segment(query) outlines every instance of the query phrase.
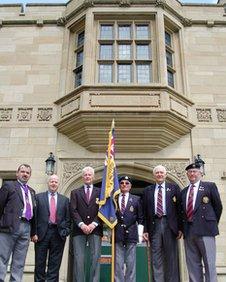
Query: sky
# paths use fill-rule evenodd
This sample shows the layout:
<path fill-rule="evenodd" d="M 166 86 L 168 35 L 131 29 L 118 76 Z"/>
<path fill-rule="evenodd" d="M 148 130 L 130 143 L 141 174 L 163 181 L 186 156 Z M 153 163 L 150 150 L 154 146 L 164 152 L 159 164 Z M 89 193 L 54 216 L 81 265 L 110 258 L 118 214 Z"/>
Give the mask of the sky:
<path fill-rule="evenodd" d="M 0 0 L 0 4 L 17 3 L 24 3 L 22 4 L 31 3 L 65 3 L 69 1 L 67 0 Z M 218 0 L 178 0 L 181 1 L 183 3 L 205 3 L 216 4 Z"/>

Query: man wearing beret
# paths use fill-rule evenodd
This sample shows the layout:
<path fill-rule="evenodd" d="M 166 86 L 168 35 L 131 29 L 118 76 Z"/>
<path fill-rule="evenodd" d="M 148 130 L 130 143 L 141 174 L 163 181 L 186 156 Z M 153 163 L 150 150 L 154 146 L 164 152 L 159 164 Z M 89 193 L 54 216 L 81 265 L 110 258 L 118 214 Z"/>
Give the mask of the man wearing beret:
<path fill-rule="evenodd" d="M 182 230 L 181 221 L 181 202 L 180 198 L 181 194 L 179 186 L 175 184 L 165 182 L 167 174 L 165 166 L 159 165 L 153 169 L 153 175 L 155 180 L 155 184 L 149 186 L 144 190 L 143 197 L 144 219 L 144 233 L 143 235 L 145 240 L 150 240 L 151 246 L 152 270 L 153 282 L 180 282 L 179 274 L 178 253 L 178 248 L 177 239 L 180 239 L 182 235 L 181 228 Z"/>
<path fill-rule="evenodd" d="M 131 194 L 129 192 L 131 188 L 131 179 L 127 176 L 122 176 L 119 180 L 120 184 L 120 188 L 121 192 L 118 198 L 118 205 L 117 216 L 118 222 L 115 228 L 116 255 L 115 270 L 115 282 L 136 282 L 136 245 L 140 237 L 142 241 L 143 225 L 143 219 L 141 203 L 139 197 Z M 124 273 L 124 265 L 126 265 L 126 270 Z M 137 235 L 139 230 L 139 236 Z"/>
<path fill-rule="evenodd" d="M 219 193 L 216 184 L 212 182 L 201 182 L 202 174 L 199 163 L 194 163 L 186 166 L 187 176 L 190 182 L 190 183 L 182 192 L 182 204 L 183 214 L 185 251 L 188 271 L 189 275 L 189 282 L 202 282 L 204 279 L 202 261 L 204 262 L 205 274 L 205 282 L 217 282 L 216 264 L 215 266 L 216 258 L 216 251 L 215 236 L 219 234 L 218 225 L 222 211 L 222 205 Z"/>

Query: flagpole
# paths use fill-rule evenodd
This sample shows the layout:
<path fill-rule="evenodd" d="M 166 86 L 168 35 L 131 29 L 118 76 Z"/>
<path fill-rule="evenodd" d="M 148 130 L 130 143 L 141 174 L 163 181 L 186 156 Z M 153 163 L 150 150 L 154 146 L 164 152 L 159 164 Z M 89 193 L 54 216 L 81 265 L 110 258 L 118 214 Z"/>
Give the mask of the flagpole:
<path fill-rule="evenodd" d="M 114 282 L 114 274 L 115 270 L 114 272 L 115 264 L 115 228 L 113 228 L 112 231 L 112 249 L 111 254 L 112 258 L 111 263 L 111 282 Z"/>

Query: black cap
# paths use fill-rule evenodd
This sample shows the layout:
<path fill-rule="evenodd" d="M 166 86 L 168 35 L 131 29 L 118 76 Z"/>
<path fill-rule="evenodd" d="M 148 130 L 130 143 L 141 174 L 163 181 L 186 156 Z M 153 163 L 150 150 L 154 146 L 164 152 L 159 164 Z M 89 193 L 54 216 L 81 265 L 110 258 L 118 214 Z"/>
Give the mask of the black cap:
<path fill-rule="evenodd" d="M 200 169 L 200 167 L 201 167 L 199 163 L 191 163 L 193 164 L 189 164 L 185 169 L 187 171 L 190 169 Z"/>
<path fill-rule="evenodd" d="M 131 183 L 132 183 L 131 178 L 127 176 L 121 176 L 119 179 L 119 184 L 122 180 L 126 180 L 130 182 Z"/>

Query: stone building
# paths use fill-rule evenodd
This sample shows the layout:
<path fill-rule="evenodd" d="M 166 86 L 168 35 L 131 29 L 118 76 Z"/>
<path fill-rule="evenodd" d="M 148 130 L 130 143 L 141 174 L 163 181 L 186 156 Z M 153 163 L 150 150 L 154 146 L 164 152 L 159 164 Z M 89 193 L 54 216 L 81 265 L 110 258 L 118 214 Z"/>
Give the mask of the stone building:
<path fill-rule="evenodd" d="M 184 167 L 199 153 L 205 161 L 205 180 L 216 181 L 224 204 L 226 200 L 225 183 L 226 177 L 226 0 L 219 0 L 218 4 L 182 4 L 176 0 L 72 0 L 65 4 L 30 4 L 25 6 L 0 4 L 0 179 L 14 179 L 17 166 L 22 162 L 29 163 L 33 169 L 30 183 L 38 192 L 46 190 L 45 162 L 50 152 L 54 153 L 57 161 L 56 170 L 61 179 L 60 192 L 70 197 L 70 191 L 82 183 L 81 170 L 86 165 L 92 165 L 96 171 L 96 183 L 101 182 L 108 133 L 113 117 L 116 125 L 116 160 L 119 174 L 125 173 L 133 177 L 138 193 L 144 185 L 152 181 L 152 169 L 157 163 L 167 166 L 169 180 L 178 183 L 182 189 L 187 183 Z M 220 281 L 226 281 L 226 216 L 224 211 L 220 225 L 220 234 L 217 238 L 217 269 Z M 33 246 L 31 244 L 25 268 L 25 281 L 31 281 L 34 264 Z M 68 244 L 61 269 L 61 281 L 66 281 L 68 274 Z M 183 251 L 181 247 L 181 273 L 183 281 L 187 281 Z"/>

